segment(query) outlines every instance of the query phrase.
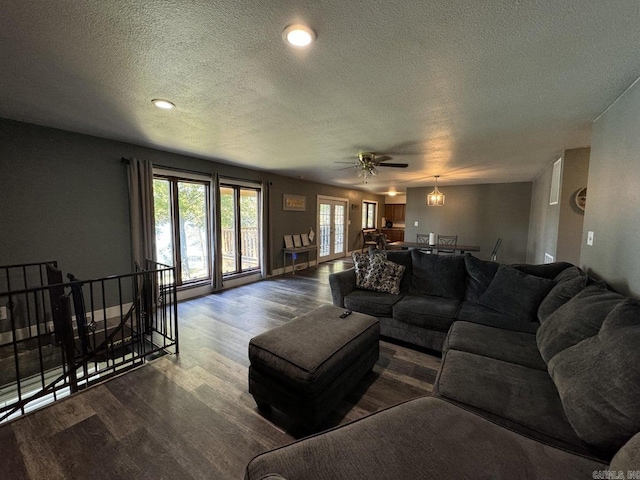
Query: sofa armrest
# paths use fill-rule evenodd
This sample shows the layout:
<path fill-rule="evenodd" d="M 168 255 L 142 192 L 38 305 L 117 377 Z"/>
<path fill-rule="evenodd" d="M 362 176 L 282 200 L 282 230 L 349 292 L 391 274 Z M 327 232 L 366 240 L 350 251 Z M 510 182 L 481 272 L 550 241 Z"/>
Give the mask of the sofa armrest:
<path fill-rule="evenodd" d="M 329 282 L 331 289 L 333 305 L 344 308 L 344 297 L 348 294 L 356 289 L 356 282 L 355 269 L 351 267 L 351 269 L 330 274 L 329 278 Z"/>

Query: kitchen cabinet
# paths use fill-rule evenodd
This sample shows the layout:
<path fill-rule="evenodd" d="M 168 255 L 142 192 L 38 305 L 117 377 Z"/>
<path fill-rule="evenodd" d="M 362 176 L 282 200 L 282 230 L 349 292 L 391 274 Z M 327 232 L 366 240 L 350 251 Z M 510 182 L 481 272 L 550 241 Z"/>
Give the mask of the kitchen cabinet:
<path fill-rule="evenodd" d="M 393 222 L 404 222 L 405 218 L 405 214 L 406 204 L 386 204 L 385 207 L 385 218 Z"/>

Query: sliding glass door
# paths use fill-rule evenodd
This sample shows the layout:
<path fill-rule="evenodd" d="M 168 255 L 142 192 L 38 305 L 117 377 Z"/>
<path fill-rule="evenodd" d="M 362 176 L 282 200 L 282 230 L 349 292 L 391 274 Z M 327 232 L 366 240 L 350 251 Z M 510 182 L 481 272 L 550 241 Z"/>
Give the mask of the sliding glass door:
<path fill-rule="evenodd" d="M 156 246 L 156 254 L 159 262 L 176 267 L 177 284 L 181 285 L 209 280 L 211 276 L 210 263 L 210 233 L 209 182 L 166 176 L 155 176 L 153 184 L 154 196 Z"/>
<path fill-rule="evenodd" d="M 262 235 L 261 216 L 261 189 L 237 185 L 221 183 L 220 192 L 221 213 L 222 251 L 222 270 L 223 276 L 228 276 L 261 270 L 261 239 Z"/>

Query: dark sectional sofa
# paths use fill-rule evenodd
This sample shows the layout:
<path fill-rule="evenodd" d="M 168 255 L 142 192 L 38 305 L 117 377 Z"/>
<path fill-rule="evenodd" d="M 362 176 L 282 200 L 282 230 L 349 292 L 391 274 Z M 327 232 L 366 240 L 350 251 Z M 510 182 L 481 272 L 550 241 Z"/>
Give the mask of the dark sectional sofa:
<path fill-rule="evenodd" d="M 361 289 L 356 285 L 356 270 L 352 269 L 332 274 L 329 278 L 334 305 L 375 316 L 380 320 L 381 335 L 440 352 L 450 327 L 457 319 L 511 330 L 534 333 L 540 325 L 537 315 L 538 306 L 554 285 L 553 279 L 561 272 L 573 265 L 564 262 L 542 265 L 517 265 L 507 268 L 496 263 L 482 261 L 470 255 L 442 256 L 426 254 L 415 249 L 371 253 L 386 255 L 389 261 L 402 265 L 405 269 L 400 285 L 400 294 L 396 295 Z"/>
<path fill-rule="evenodd" d="M 421 398 L 384 410 L 346 425 L 255 457 L 247 468 L 246 479 L 273 478 L 299 479 L 416 478 L 628 478 L 640 472 L 640 303 L 608 289 L 569 264 L 503 266 L 469 257 L 437 257 L 415 252 L 388 252 L 389 261 L 406 262 L 401 293 L 391 300 L 386 294 L 358 291 L 353 270 L 333 274 L 330 279 L 335 304 L 378 316 L 383 335 L 442 351 L 442 363 L 434 388 L 434 398 Z M 442 286 L 453 286 L 452 278 L 458 278 L 452 294 Z M 409 318 L 412 311 L 419 319 Z"/>

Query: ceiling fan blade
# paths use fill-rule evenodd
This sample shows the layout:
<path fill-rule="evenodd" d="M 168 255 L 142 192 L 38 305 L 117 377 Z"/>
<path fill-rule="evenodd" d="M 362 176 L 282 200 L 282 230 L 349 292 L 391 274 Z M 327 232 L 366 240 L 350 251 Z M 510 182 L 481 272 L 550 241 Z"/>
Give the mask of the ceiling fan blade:
<path fill-rule="evenodd" d="M 392 157 L 387 155 L 382 155 L 380 156 L 375 156 L 375 161 L 376 163 L 383 162 L 390 160 L 392 160 Z"/>
<path fill-rule="evenodd" d="M 403 168 L 407 168 L 409 164 L 405 163 L 383 163 L 385 164 L 376 165 L 379 167 L 388 167 Z"/>

